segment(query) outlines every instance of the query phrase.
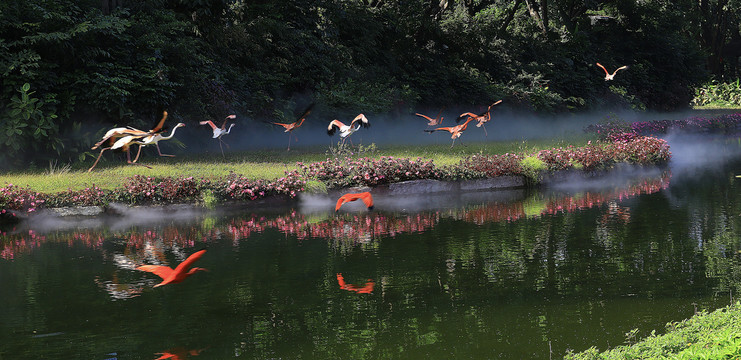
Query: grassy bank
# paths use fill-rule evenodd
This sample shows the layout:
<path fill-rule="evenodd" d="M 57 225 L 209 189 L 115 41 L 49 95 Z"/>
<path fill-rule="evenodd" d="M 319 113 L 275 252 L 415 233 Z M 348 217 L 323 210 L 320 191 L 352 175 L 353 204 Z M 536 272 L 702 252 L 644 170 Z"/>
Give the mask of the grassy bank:
<path fill-rule="evenodd" d="M 600 352 L 595 348 L 591 348 L 583 352 L 567 354 L 564 359 L 573 360 L 621 359 L 736 359 L 741 357 L 741 302 L 709 313 L 704 312 L 684 321 L 668 323 L 666 327 L 667 333 L 663 335 L 657 335 L 653 334 L 635 344 L 620 346 L 604 352 Z"/>
<path fill-rule="evenodd" d="M 338 154 L 337 150 L 332 151 L 326 147 L 310 147 L 295 149 L 289 152 L 282 149 L 226 153 L 224 158 L 221 154 L 211 155 L 180 155 L 173 158 L 153 157 L 150 150 L 139 162 L 152 166 L 152 169 L 126 164 L 122 154 L 104 153 L 104 158 L 92 172 L 88 173 L 86 168 L 72 168 L 57 164 L 48 168 L 41 168 L 0 174 L 0 185 L 7 183 L 23 186 L 28 186 L 33 190 L 45 193 L 54 193 L 70 189 L 79 190 L 94 185 L 102 189 L 113 189 L 122 186 L 126 178 L 136 175 L 164 177 L 189 177 L 213 179 L 235 173 L 249 179 L 262 179 L 271 180 L 284 176 L 285 171 L 296 169 L 296 162 L 312 162 L 321 161 Z M 431 160 L 438 166 L 457 164 L 461 159 L 474 154 L 495 154 L 531 152 L 567 145 L 582 146 L 596 137 L 582 134 L 577 134 L 570 138 L 497 142 L 457 144 L 451 149 L 449 143 L 429 145 L 404 146 L 400 145 L 380 146 L 373 145 L 360 147 L 360 152 L 355 149 L 352 155 L 379 158 L 383 156 L 392 156 L 396 158 L 420 158 Z"/>

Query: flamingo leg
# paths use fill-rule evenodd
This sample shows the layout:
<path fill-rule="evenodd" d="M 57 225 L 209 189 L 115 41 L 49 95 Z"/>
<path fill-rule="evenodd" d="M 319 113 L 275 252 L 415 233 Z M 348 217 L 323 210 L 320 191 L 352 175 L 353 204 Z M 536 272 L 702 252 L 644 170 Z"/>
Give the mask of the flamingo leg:
<path fill-rule="evenodd" d="M 98 157 L 92 166 L 88 170 L 88 172 L 91 172 L 95 166 L 96 166 L 100 159 L 102 155 L 102 153 L 106 150 L 110 149 L 110 147 L 106 148 L 102 148 L 100 152 Z"/>
<path fill-rule="evenodd" d="M 137 154 L 133 162 L 134 163 L 136 163 L 137 162 L 141 152 L 142 148 L 142 147 L 140 144 L 138 148 Z M 128 151 L 127 152 L 128 154 Z"/>
<path fill-rule="evenodd" d="M 485 124 L 482 123 L 482 126 L 485 132 L 485 136 L 488 137 L 488 135 L 487 131 L 485 127 Z"/>
<path fill-rule="evenodd" d="M 287 151 L 290 151 L 290 146 L 292 133 L 289 132 L 288 146 Z"/>
<path fill-rule="evenodd" d="M 222 154 L 222 157 L 225 157 L 222 144 L 223 142 L 219 137 L 219 143 Z"/>
<path fill-rule="evenodd" d="M 127 156 L 127 163 L 129 164 L 143 166 L 147 168 L 151 169 L 151 167 L 143 164 L 135 163 L 137 162 L 132 162 L 130 158 L 130 152 L 127 148 L 126 152 Z M 141 145 L 140 148 L 141 150 Z"/>
<path fill-rule="evenodd" d="M 174 157 L 176 155 L 162 154 L 160 149 L 158 143 L 154 144 L 156 145 L 159 155 L 162 156 Z"/>

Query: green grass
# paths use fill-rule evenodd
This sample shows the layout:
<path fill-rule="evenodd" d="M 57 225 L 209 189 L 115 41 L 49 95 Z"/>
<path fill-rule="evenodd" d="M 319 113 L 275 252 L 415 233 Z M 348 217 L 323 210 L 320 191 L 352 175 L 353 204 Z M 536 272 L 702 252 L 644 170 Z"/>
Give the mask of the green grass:
<path fill-rule="evenodd" d="M 92 172 L 88 173 L 87 168 L 92 165 L 92 161 L 73 165 L 57 164 L 50 167 L 9 172 L 0 174 L 0 186 L 9 183 L 21 186 L 28 186 L 33 190 L 44 193 L 55 193 L 69 189 L 78 190 L 94 185 L 103 189 L 113 189 L 121 186 L 126 178 L 136 175 L 164 177 L 164 176 L 206 178 L 211 179 L 225 176 L 232 172 L 254 179 L 261 178 L 271 180 L 283 176 L 285 171 L 295 169 L 297 162 L 308 163 L 325 160 L 333 154 L 325 147 L 307 147 L 295 149 L 289 152 L 282 149 L 238 152 L 227 153 L 226 157 L 205 155 L 183 155 L 172 158 L 154 157 L 150 155 L 146 158 L 140 159 L 140 163 L 150 165 L 153 169 L 125 164 L 120 154 L 113 155 L 105 153 L 102 160 Z M 363 147 L 371 149 L 352 156 L 365 156 L 376 158 L 383 156 L 391 156 L 399 158 L 421 158 L 433 160 L 436 165 L 441 166 L 457 164 L 464 157 L 475 154 L 500 154 L 508 152 L 529 153 L 544 149 L 568 145 L 583 146 L 594 137 L 579 134 L 569 138 L 516 141 L 456 144 L 451 150 L 449 143 L 429 145 L 396 145 L 377 147 L 373 146 Z"/>
<path fill-rule="evenodd" d="M 741 304 L 737 303 L 725 308 L 719 309 L 711 313 L 702 313 L 684 321 L 667 324 L 667 333 L 663 335 L 653 334 L 632 345 L 619 346 L 613 349 L 601 353 L 595 348 L 591 348 L 583 352 L 565 355 L 565 359 L 573 360 L 612 359 L 737 359 L 741 354 Z M 634 335 L 636 331 L 628 333 Z"/>

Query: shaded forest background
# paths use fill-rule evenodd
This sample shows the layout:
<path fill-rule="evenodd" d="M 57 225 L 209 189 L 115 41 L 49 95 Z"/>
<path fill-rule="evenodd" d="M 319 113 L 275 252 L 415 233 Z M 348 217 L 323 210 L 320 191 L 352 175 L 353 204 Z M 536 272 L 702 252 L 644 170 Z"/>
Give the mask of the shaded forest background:
<path fill-rule="evenodd" d="M 251 119 L 288 120 L 309 102 L 316 102 L 318 110 L 334 114 L 406 114 L 417 109 L 488 104 L 500 98 L 513 108 L 542 112 L 582 111 L 612 107 L 674 111 L 688 106 L 696 87 L 713 79 L 723 81 L 739 78 L 741 0 L 614 0 L 610 1 L 572 0 L 295 0 L 141 0 L 5 0 L 0 3 L 0 69 L 2 73 L 0 105 L 0 163 L 15 165 L 27 163 L 31 156 L 73 154 L 82 160 L 91 144 L 90 124 L 131 125 L 147 129 L 165 108 L 184 122 L 221 118 L 234 112 Z M 595 61 L 610 69 L 628 65 L 612 82 L 606 82 Z"/>

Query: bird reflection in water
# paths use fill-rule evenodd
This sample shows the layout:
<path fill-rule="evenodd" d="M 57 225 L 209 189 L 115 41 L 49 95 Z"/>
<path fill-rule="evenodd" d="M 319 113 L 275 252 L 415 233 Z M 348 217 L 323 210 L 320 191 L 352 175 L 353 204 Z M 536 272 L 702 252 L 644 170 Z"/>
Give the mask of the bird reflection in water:
<path fill-rule="evenodd" d="M 341 289 L 355 292 L 363 294 L 368 294 L 372 293 L 374 289 L 375 283 L 372 279 L 368 279 L 368 281 L 362 286 L 355 285 L 346 283 L 342 274 L 338 272 L 337 277 L 338 283 Z"/>
<path fill-rule="evenodd" d="M 194 262 L 198 260 L 207 250 L 201 250 L 191 255 L 174 269 L 166 266 L 156 265 L 143 265 L 136 268 L 142 271 L 151 272 L 161 277 L 163 281 L 153 287 L 157 287 L 173 283 L 180 283 L 190 276 L 199 271 L 206 271 L 208 269 L 196 267 L 191 268 Z"/>
<path fill-rule="evenodd" d="M 181 360 L 189 358 L 191 356 L 198 356 L 204 350 L 187 350 L 181 347 L 169 349 L 161 353 L 154 353 L 161 356 L 154 360 L 163 360 L 168 359 L 177 360 Z"/>

